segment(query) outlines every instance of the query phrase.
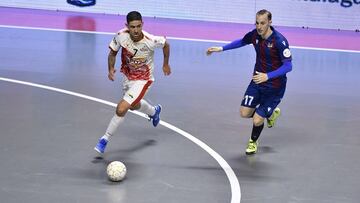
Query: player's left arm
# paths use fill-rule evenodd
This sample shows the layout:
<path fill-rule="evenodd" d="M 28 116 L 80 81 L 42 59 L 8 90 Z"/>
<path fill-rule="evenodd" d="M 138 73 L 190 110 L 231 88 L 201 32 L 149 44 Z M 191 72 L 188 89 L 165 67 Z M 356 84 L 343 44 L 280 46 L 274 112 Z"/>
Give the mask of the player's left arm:
<path fill-rule="evenodd" d="M 267 74 L 268 79 L 270 79 L 278 77 L 284 75 L 292 70 L 292 64 L 291 60 L 285 60 L 287 61 L 283 61 L 283 65 L 281 66 L 276 70 L 272 71 L 268 73 Z"/>
<path fill-rule="evenodd" d="M 171 69 L 169 64 L 170 50 L 170 45 L 166 40 L 163 48 L 163 54 L 164 58 L 163 63 L 163 69 L 164 75 L 170 75 L 171 73 Z"/>
<path fill-rule="evenodd" d="M 265 82 L 269 80 L 270 79 L 278 77 L 282 75 L 284 75 L 292 70 L 292 65 L 291 60 L 287 60 L 289 61 L 283 61 L 283 65 L 281 66 L 276 70 L 266 73 L 264 73 L 256 71 L 252 78 L 255 83 L 257 84 Z"/>
<path fill-rule="evenodd" d="M 277 41 L 276 47 L 277 47 L 279 52 L 279 56 L 282 62 L 282 65 L 277 69 L 273 71 L 267 73 L 268 79 L 270 79 L 278 77 L 284 75 L 292 70 L 292 56 L 291 52 L 289 48 L 289 45 L 286 39 L 287 38 L 281 37 L 275 41 Z"/>

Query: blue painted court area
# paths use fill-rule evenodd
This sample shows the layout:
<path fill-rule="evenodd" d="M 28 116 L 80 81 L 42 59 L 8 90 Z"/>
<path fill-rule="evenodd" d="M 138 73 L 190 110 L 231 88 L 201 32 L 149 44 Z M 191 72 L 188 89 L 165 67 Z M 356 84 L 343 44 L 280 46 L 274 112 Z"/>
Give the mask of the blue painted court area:
<path fill-rule="evenodd" d="M 288 86 L 281 106 L 282 114 L 274 128 L 264 130 L 260 138 L 259 152 L 253 156 L 245 156 L 245 148 L 251 132 L 251 121 L 239 117 L 239 109 L 242 97 L 250 79 L 255 59 L 255 52 L 251 46 L 208 56 L 204 55 L 207 47 L 219 44 L 215 42 L 199 42 L 170 39 L 171 49 L 170 63 L 173 74 L 169 77 L 164 77 L 161 72 L 162 54 L 160 50 L 156 55 L 156 81 L 146 98 L 152 103 L 161 103 L 163 107 L 161 119 L 187 132 L 205 143 L 224 158 L 234 172 L 241 186 L 241 203 L 318 202 L 356 203 L 359 199 L 360 177 L 356 175 L 360 162 L 358 158 L 360 139 L 360 111 L 359 76 L 360 53 L 301 49 L 293 48 L 293 71 L 288 74 Z M 184 202 L 209 203 L 232 202 L 234 195 L 225 171 L 212 156 L 197 145 L 179 134 L 163 126 L 155 128 L 146 119 L 134 114 L 129 114 L 124 123 L 113 137 L 104 159 L 98 159 L 93 148 L 99 136 L 103 134 L 114 112 L 114 107 L 89 100 L 48 90 L 0 80 L 0 163 L 0 195 L 3 202 L 157 202 Z M 30 82 L 71 91 L 117 103 L 122 96 L 120 74 L 114 83 L 107 79 L 107 61 L 108 45 L 113 35 L 4 28 L 0 28 L 0 77 Z M 114 160 L 125 162 L 129 172 L 123 182 L 116 184 L 107 181 L 105 170 L 107 163 Z"/>

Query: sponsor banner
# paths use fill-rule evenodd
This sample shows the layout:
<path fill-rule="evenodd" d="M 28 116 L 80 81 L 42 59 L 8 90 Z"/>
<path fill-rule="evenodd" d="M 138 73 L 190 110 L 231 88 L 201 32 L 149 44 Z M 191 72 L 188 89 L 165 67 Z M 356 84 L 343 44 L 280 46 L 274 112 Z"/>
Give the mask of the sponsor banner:
<path fill-rule="evenodd" d="M 73 5 L 77 6 L 82 7 L 92 6 L 96 4 L 96 0 L 67 0 L 67 3 Z"/>
<path fill-rule="evenodd" d="M 138 1 L 108 0 L 51 0 L 53 1 L 43 0 L 32 1 L 24 0 L 0 0 L 0 6 L 43 9 L 50 10 L 58 10 L 97 13 L 116 14 L 124 15 L 130 11 L 137 10 L 141 12 L 143 16 L 169 18 L 224 22 L 232 22 L 254 24 L 256 11 L 264 8 L 270 10 L 273 14 L 273 25 L 300 27 L 319 28 L 338 29 L 351 30 L 360 29 L 360 0 L 257 0 L 253 1 L 243 0 L 157 0 L 145 0 L 140 3 Z"/>

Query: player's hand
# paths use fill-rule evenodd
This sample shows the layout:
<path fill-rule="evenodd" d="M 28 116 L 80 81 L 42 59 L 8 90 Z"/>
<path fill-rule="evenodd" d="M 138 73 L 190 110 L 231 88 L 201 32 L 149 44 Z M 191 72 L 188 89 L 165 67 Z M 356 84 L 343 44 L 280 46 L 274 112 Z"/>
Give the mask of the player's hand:
<path fill-rule="evenodd" d="M 114 69 L 110 69 L 108 73 L 108 76 L 109 80 L 114 81 L 115 79 L 115 75 L 116 69 L 112 68 Z"/>
<path fill-rule="evenodd" d="M 257 84 L 259 84 L 267 81 L 268 79 L 268 75 L 265 73 L 260 72 L 256 71 L 255 74 L 254 76 L 253 74 L 252 80 Z"/>
<path fill-rule="evenodd" d="M 171 74 L 171 69 L 169 65 L 170 64 L 164 64 L 163 67 L 163 72 L 165 76 L 166 76 Z"/>
<path fill-rule="evenodd" d="M 208 47 L 206 54 L 209 55 L 210 55 L 214 52 L 219 52 L 223 51 L 223 48 L 221 47 L 210 47 L 209 49 Z"/>

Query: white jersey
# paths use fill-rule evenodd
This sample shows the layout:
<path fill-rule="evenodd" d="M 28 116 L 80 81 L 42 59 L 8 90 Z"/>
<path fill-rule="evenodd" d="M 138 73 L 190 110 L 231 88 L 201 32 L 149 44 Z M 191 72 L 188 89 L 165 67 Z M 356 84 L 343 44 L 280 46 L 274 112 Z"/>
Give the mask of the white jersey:
<path fill-rule="evenodd" d="M 137 42 L 132 41 L 130 37 L 129 31 L 126 27 L 118 32 L 110 43 L 109 46 L 112 50 L 117 52 L 121 49 L 121 59 L 122 61 L 121 70 L 124 74 L 129 80 L 150 80 L 154 81 L 153 71 L 154 69 L 154 49 L 159 47 L 162 48 L 164 47 L 166 41 L 165 37 L 159 36 L 155 36 L 150 34 L 145 31 L 142 31 L 144 36 L 143 39 Z"/>

